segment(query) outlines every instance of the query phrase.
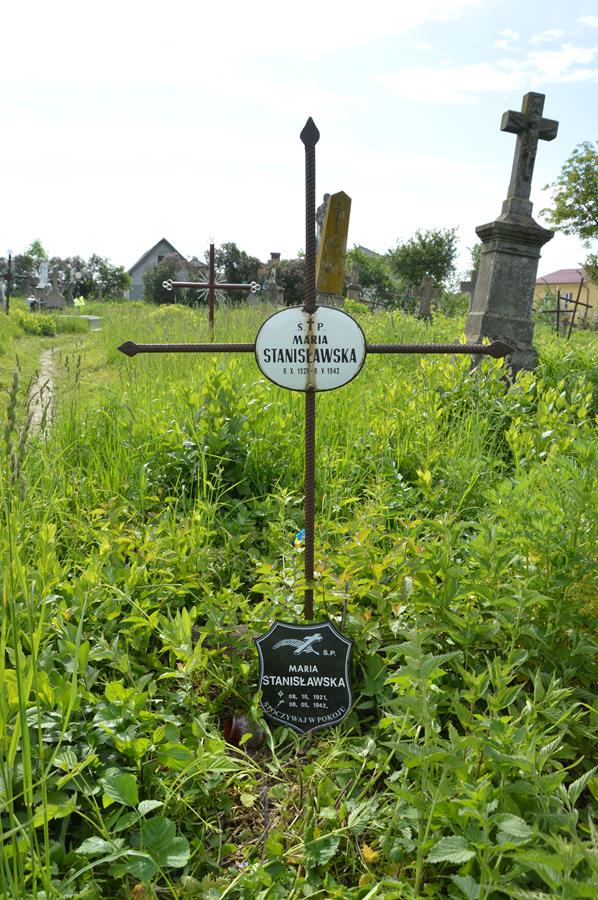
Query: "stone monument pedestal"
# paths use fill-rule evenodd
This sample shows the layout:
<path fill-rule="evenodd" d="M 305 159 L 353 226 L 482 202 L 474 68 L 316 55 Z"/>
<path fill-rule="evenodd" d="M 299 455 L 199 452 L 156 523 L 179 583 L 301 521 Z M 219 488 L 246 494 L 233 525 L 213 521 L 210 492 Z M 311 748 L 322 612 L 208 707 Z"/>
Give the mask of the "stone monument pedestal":
<path fill-rule="evenodd" d="M 533 345 L 532 303 L 536 276 L 541 247 L 553 237 L 553 232 L 538 225 L 531 217 L 517 216 L 518 221 L 508 215 L 475 229 L 483 244 L 478 276 L 466 324 L 467 341 L 479 342 L 485 337 L 503 340 L 514 348 L 509 360 L 512 371 L 534 368 L 537 362 L 537 353 Z"/>

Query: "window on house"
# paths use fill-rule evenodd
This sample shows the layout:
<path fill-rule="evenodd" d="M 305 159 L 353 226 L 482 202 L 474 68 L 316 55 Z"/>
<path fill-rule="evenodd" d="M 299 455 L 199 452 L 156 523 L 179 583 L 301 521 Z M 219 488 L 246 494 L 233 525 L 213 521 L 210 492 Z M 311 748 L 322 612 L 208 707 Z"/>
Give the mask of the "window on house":
<path fill-rule="evenodd" d="M 158 255 L 158 263 L 159 263 L 164 259 L 164 255 Z"/>

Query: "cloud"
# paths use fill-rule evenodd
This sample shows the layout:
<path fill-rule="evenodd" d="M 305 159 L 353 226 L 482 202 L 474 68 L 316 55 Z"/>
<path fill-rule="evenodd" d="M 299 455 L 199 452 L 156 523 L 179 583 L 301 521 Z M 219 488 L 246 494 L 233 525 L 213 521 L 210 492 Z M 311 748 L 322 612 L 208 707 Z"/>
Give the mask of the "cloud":
<path fill-rule="evenodd" d="M 519 40 L 520 34 L 510 29 L 503 29 L 498 33 L 502 36 L 494 42 L 493 46 L 500 49 L 507 49 L 514 46 Z"/>
<path fill-rule="evenodd" d="M 395 0 L 369 0 L 366 15 L 359 0 L 333 1 L 303 0 L 289 24 L 278 0 L 261 0 L 258 4 L 229 0 L 225 3 L 191 3 L 186 0 L 172 0 L 165 6 L 157 0 L 104 0 L 100 12 L 76 0 L 56 0 L 51 4 L 37 0 L 25 4 L 11 3 L 3 13 L 3 33 L 21 37 L 6 42 L 0 55 L 0 73 L 12 81 L 34 84 L 42 78 L 45 84 L 101 86 L 122 84 L 186 86 L 201 80 L 206 84 L 250 64 L 274 60 L 312 62 L 400 35 L 431 22 L 447 22 L 458 18 L 469 8 L 480 4 L 480 0 L 420 0 L 413 4 L 397 4 Z M 25 61 L 22 46 L 27 47 Z"/>
<path fill-rule="evenodd" d="M 561 29 L 548 29 L 540 33 L 536 34 L 531 37 L 531 43 L 535 44 L 554 41 L 564 36 L 565 32 Z"/>
<path fill-rule="evenodd" d="M 598 16 L 586 16 L 578 18 L 578 22 L 583 25 L 591 28 L 598 27 Z"/>
<path fill-rule="evenodd" d="M 562 83 L 598 81 L 598 69 L 589 66 L 598 53 L 597 48 L 583 48 L 565 44 L 557 51 L 538 50 L 530 51 L 524 59 L 505 58 L 497 61 L 450 66 L 410 66 L 391 73 L 383 73 L 373 77 L 372 81 L 393 94 L 412 101 L 454 105 L 473 104 L 478 102 L 482 94 L 495 91 L 506 92 L 527 88 L 530 83 Z"/>

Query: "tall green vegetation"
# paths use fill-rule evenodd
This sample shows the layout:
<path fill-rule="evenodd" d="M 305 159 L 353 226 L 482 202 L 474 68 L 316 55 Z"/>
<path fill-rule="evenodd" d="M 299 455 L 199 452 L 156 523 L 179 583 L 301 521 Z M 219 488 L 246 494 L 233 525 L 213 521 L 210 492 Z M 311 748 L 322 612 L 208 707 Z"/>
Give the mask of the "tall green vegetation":
<path fill-rule="evenodd" d="M 318 399 L 317 617 L 330 617 L 353 641 L 354 708 L 341 727 L 303 737 L 261 721 L 256 692 L 257 661 L 252 639 L 274 620 L 301 616 L 302 556 L 292 540 L 302 523 L 303 407 L 300 397 L 261 379 L 251 355 L 211 359 L 187 355 L 125 359 L 115 348 L 124 341 L 206 340 L 206 315 L 181 306 L 136 306 L 105 309 L 104 330 L 54 361 L 60 379 L 52 428 L 31 435 L 26 386 L 18 374 L 5 396 L 0 463 L 0 580 L 0 897 L 393 898 L 474 898 L 480 900 L 593 897 L 598 890 L 595 824 L 598 800 L 595 742 L 598 663 L 596 623 L 596 337 L 579 333 L 566 345 L 550 337 L 540 343 L 541 367 L 509 384 L 500 362 L 488 360 L 472 371 L 468 360 L 371 357 L 355 382 Z M 369 341 L 427 342 L 459 338 L 457 321 L 438 316 L 430 326 L 396 312 L 359 316 Z M 216 319 L 215 340 L 251 341 L 269 309 L 223 310 Z M 221 725 L 232 712 L 259 720 L 267 732 L 266 746 L 258 752 L 225 744 Z"/>

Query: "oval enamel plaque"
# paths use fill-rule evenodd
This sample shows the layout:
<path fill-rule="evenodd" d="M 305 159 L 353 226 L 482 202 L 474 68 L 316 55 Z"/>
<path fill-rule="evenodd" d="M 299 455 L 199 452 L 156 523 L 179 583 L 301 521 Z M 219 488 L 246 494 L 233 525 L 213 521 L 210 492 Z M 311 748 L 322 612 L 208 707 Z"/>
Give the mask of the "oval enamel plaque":
<path fill-rule="evenodd" d="M 341 310 L 330 307 L 319 307 L 312 313 L 305 312 L 302 307 L 293 307 L 276 313 L 263 324 L 256 338 L 255 349 L 256 361 L 263 374 L 277 385 L 291 390 L 302 391 L 310 390 L 325 391 L 340 387 L 352 380 L 359 372 L 365 360 L 366 352 L 365 336 L 357 322 Z"/>

